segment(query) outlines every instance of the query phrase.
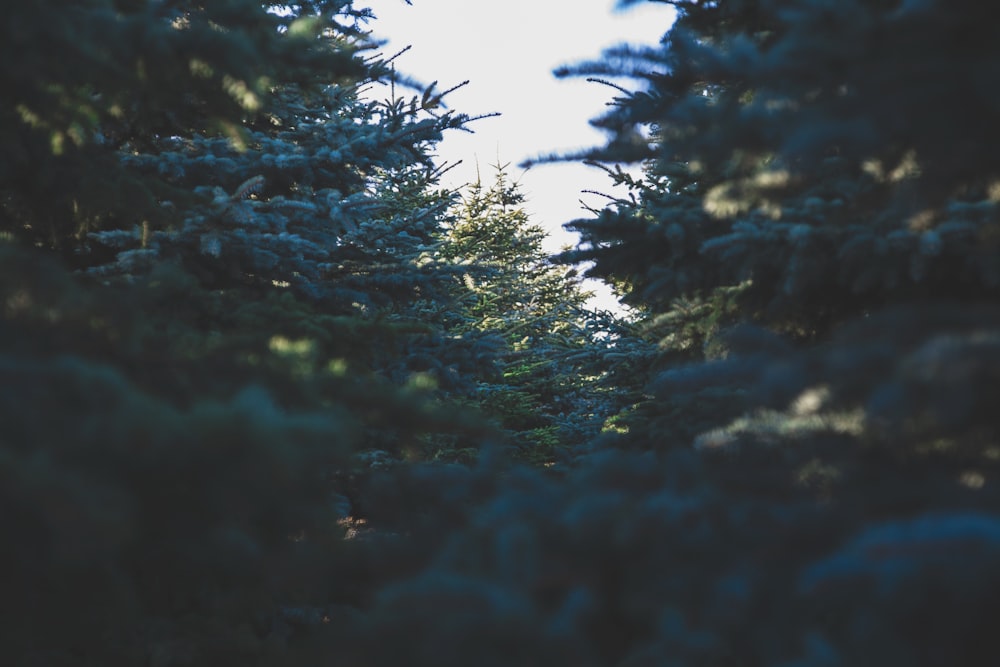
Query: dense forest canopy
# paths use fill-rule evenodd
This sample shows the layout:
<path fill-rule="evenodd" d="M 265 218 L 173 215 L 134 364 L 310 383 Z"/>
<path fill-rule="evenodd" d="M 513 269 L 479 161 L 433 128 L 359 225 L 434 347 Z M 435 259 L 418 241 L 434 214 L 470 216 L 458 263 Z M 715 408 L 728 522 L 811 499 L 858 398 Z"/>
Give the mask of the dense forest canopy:
<path fill-rule="evenodd" d="M 237 0 L 41 0 L 7 7 L 0 45 L 0 496 L 4 593 L 0 644 L 5 664 L 18 665 L 734 665 L 980 665 L 995 661 L 1000 573 L 1000 209 L 1000 165 L 993 150 L 1000 56 L 991 9 L 984 3 L 886 0 L 675 0 L 678 18 L 658 46 L 621 46 L 556 74 L 603 80 L 615 98 L 594 123 L 608 132 L 608 144 L 570 157 L 602 166 L 628 193 L 569 225 L 582 235 L 578 247 L 549 258 L 508 165 L 497 164 L 460 192 L 443 188 L 433 150 L 446 132 L 475 128 L 475 118 L 440 104 L 448 93 L 414 84 L 370 38 L 373 13 L 347 0 L 287 4 Z M 587 307 L 580 271 L 610 282 L 637 314 L 627 321 Z"/>

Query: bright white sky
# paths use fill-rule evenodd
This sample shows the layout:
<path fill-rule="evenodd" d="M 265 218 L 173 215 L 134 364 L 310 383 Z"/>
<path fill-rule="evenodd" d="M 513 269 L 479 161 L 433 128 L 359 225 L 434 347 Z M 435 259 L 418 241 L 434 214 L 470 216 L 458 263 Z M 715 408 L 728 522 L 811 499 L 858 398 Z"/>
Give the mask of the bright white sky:
<path fill-rule="evenodd" d="M 413 0 L 412 7 L 401 0 L 361 0 L 358 5 L 371 7 L 378 18 L 369 25 L 376 37 L 388 40 L 383 52 L 388 56 L 410 44 L 413 48 L 396 61 L 397 69 L 424 83 L 438 81 L 438 91 L 447 89 L 468 79 L 471 83 L 445 98 L 450 108 L 471 115 L 499 111 L 502 117 L 479 120 L 471 126 L 475 133 L 448 132 L 438 154 L 442 161 L 464 163 L 447 174 L 444 184 L 455 187 L 475 179 L 477 160 L 485 182 L 491 181 L 495 162 L 511 163 L 511 175 L 518 179 L 528 200 L 526 208 L 533 222 L 550 230 L 550 252 L 575 243 L 574 237 L 560 228 L 564 222 L 591 215 L 581 208 L 581 199 L 599 208 L 606 200 L 580 191 L 595 190 L 612 194 L 611 181 L 600 169 L 569 163 L 539 165 L 525 172 L 516 165 L 524 160 L 544 154 L 603 144 L 604 134 L 588 125 L 589 120 L 602 114 L 615 90 L 580 78 L 557 80 L 551 73 L 556 67 L 598 58 L 605 48 L 626 42 L 633 44 L 655 44 L 670 28 L 674 10 L 667 4 L 648 2 L 615 14 L 613 0 Z"/>

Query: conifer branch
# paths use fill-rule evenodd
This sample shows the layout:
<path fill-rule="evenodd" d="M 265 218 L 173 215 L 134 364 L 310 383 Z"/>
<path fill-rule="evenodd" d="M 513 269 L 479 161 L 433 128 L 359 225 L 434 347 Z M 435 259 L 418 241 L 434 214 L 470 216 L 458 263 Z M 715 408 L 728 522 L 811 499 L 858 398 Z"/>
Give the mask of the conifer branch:
<path fill-rule="evenodd" d="M 266 179 L 261 175 L 257 175 L 246 180 L 238 186 L 231 196 L 232 201 L 238 201 L 243 200 L 254 194 L 258 194 L 262 189 Z"/>

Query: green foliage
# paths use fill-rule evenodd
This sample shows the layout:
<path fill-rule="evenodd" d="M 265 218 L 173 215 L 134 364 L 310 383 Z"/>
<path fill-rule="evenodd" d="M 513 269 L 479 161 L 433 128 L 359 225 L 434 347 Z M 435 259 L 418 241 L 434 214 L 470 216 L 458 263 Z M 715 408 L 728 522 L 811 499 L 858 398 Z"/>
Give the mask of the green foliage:
<path fill-rule="evenodd" d="M 645 179 L 635 184 L 635 202 L 607 210 L 598 220 L 580 223 L 588 247 L 575 258 L 600 257 L 598 273 L 623 276 L 634 288 L 634 299 L 663 305 L 674 297 L 750 282 L 740 299 L 742 314 L 802 337 L 820 334 L 834 324 L 886 303 L 927 298 L 995 299 L 998 287 L 993 188 L 997 167 L 994 155 L 976 148 L 987 125 L 976 116 L 992 104 L 976 102 L 984 95 L 978 74 L 995 66 L 989 53 L 950 47 L 951 35 L 978 36 L 979 9 L 903 6 L 894 3 L 852 3 L 809 9 L 790 3 L 678 3 L 682 15 L 666 49 L 614 53 L 650 81 L 650 89 L 624 98 L 599 124 L 634 137 L 645 125 L 655 140 L 642 151 L 652 164 Z M 590 157 L 614 159 L 619 148 L 614 142 Z M 603 73 L 607 64 L 581 67 L 582 72 Z"/>
<path fill-rule="evenodd" d="M 469 185 L 440 253 L 464 270 L 459 295 L 466 304 L 463 317 L 454 324 L 458 333 L 489 332 L 501 337 L 506 348 L 499 358 L 500 378 L 484 378 L 477 397 L 487 415 L 495 419 L 509 434 L 521 460 L 551 464 L 559 451 L 583 444 L 597 433 L 602 422 L 617 407 L 610 391 L 597 386 L 605 371 L 598 361 L 609 348 L 608 331 L 602 328 L 601 314 L 588 310 L 585 303 L 590 295 L 583 288 L 576 273 L 554 264 L 542 247 L 545 231 L 531 222 L 523 206 L 525 199 L 517 183 L 510 180 L 506 165 L 497 164 L 494 182 L 488 187 L 480 179 Z"/>

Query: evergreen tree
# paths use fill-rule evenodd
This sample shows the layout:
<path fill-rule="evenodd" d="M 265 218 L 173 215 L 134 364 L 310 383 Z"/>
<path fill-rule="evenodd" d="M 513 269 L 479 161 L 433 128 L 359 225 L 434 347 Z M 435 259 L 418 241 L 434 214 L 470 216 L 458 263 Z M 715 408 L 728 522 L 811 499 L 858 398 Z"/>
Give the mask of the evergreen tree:
<path fill-rule="evenodd" d="M 432 109 L 418 91 L 411 99 L 366 100 L 363 89 L 392 74 L 386 60 L 365 56 L 364 12 L 343 1 L 291 6 L 258 3 L 44 2 L 21 5 L 8 14 L 0 117 L 5 118 L 0 177 L 2 352 L 0 356 L 0 466 L 5 582 L 2 616 L 4 660 L 14 665 L 291 664 L 330 654 L 306 638 L 337 604 L 359 604 L 378 571 L 365 551 L 344 541 L 347 517 L 358 513 L 356 494 L 374 459 L 354 452 L 378 448 L 380 458 L 420 457 L 433 433 L 482 441 L 490 429 L 444 405 L 431 387 L 475 386 L 464 374 L 493 366 L 489 350 L 450 343 L 440 326 L 419 319 L 422 301 L 449 295 L 452 273 L 431 255 L 451 194 L 439 189 L 429 152 L 444 130 L 464 125 L 469 118 Z"/>
<path fill-rule="evenodd" d="M 595 218 L 574 223 L 585 241 L 568 259 L 595 262 L 593 275 L 612 277 L 629 288 L 628 299 L 649 308 L 648 328 L 661 336 L 663 367 L 648 386 L 652 397 L 630 420 L 629 444 L 661 451 L 695 446 L 734 509 L 780 498 L 771 510 L 758 509 L 756 533 L 727 543 L 757 568 L 752 575 L 763 588 L 788 591 L 788 604 L 749 631 L 725 630 L 688 607 L 718 648 L 740 647 L 745 662 L 794 660 L 796 664 L 866 664 L 945 660 L 972 664 L 989 656 L 991 643 L 978 618 L 992 605 L 973 589 L 997 578 L 977 554 L 995 541 L 995 442 L 1000 425 L 987 406 L 995 401 L 1000 287 L 995 154 L 983 148 L 996 130 L 987 118 L 997 104 L 985 74 L 996 70 L 1000 54 L 982 27 L 990 11 L 973 3 L 676 2 L 678 22 L 659 47 L 614 49 L 602 61 L 565 69 L 563 74 L 639 77 L 649 85 L 634 94 L 623 88 L 614 108 L 596 123 L 613 133 L 608 145 L 585 156 L 597 161 L 644 160 L 645 174 L 638 180 L 611 169 L 633 193 Z M 796 545 L 774 541 L 773 512 L 784 511 L 803 538 Z M 764 548 L 793 573 L 782 575 L 753 559 Z M 791 638 L 780 642 L 771 622 L 798 615 Z M 929 601 L 938 595 L 950 596 L 940 607 Z M 705 553 L 724 547 L 720 535 Z M 958 644 L 967 648 L 943 659 Z"/>
<path fill-rule="evenodd" d="M 442 255 L 465 269 L 461 291 L 467 303 L 465 318 L 455 324 L 458 333 L 490 332 L 502 337 L 507 349 L 500 359 L 501 381 L 483 380 L 477 401 L 510 432 L 524 459 L 550 463 L 555 451 L 585 442 L 598 433 L 615 400 L 607 389 L 597 386 L 603 373 L 599 360 L 612 342 L 607 339 L 610 315 L 591 311 L 585 306 L 590 294 L 584 290 L 576 271 L 554 264 L 543 247 L 546 231 L 530 221 L 519 184 L 510 178 L 505 164 L 496 164 L 494 182 L 487 187 L 480 178 L 468 186 L 450 229 Z"/>

